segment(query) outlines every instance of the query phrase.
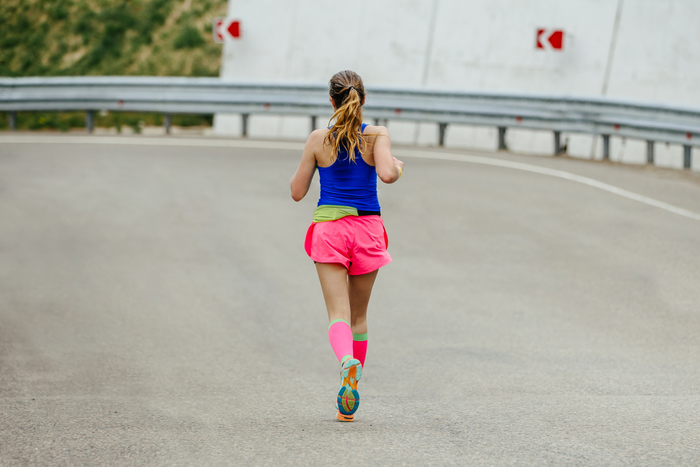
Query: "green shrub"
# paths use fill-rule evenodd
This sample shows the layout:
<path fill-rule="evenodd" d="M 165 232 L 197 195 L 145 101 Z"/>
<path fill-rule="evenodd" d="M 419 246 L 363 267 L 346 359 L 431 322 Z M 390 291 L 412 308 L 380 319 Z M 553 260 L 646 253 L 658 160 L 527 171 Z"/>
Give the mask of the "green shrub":
<path fill-rule="evenodd" d="M 97 23 L 97 14 L 90 9 L 82 4 L 77 13 L 77 20 L 73 27 L 73 33 L 82 36 L 83 44 L 85 45 L 89 43 L 95 31 Z"/>
<path fill-rule="evenodd" d="M 85 127 L 85 114 L 81 112 L 65 112 L 61 113 L 55 112 L 17 112 L 17 128 L 20 130 L 27 130 L 58 129 L 62 131 L 67 131 L 71 128 L 80 128 Z M 9 119 L 6 115 L 4 127 L 9 125 Z"/>
<path fill-rule="evenodd" d="M 85 118 L 85 114 L 78 114 L 74 113 L 69 115 L 66 121 L 67 127 L 72 128 L 84 128 L 86 125 Z"/>
<path fill-rule="evenodd" d="M 138 116 L 132 115 L 127 115 L 124 119 L 126 124 L 130 127 L 131 127 L 136 134 L 141 133 L 141 128 L 140 123 L 140 122 L 144 121 Z"/>
<path fill-rule="evenodd" d="M 8 48 L 8 49 L 16 46 L 20 44 L 21 40 L 19 36 L 10 36 L 3 38 L 0 42 L 0 47 L 4 49 L 4 48 Z"/>
<path fill-rule="evenodd" d="M 211 126 L 213 121 L 213 115 L 183 114 L 185 115 L 179 114 L 181 115 L 173 115 L 172 124 L 176 126 L 186 127 L 197 126 Z"/>
<path fill-rule="evenodd" d="M 197 29 L 191 26 L 187 26 L 182 29 L 180 33 L 176 38 L 173 45 L 175 49 L 190 48 L 194 48 L 203 45 L 205 42 Z"/>
<path fill-rule="evenodd" d="M 153 0 L 148 3 L 143 19 L 139 27 L 139 34 L 151 34 L 152 30 L 163 25 L 172 6 L 172 2 L 168 0 Z"/>
<path fill-rule="evenodd" d="M 69 7 L 68 2 L 57 2 L 49 7 L 48 10 L 49 17 L 53 20 L 59 21 L 67 18 L 69 14 Z"/>
<path fill-rule="evenodd" d="M 115 126 L 118 133 L 122 132 L 123 123 L 122 118 L 122 114 L 120 113 L 115 113 L 113 116 L 113 120 L 114 126 Z"/>

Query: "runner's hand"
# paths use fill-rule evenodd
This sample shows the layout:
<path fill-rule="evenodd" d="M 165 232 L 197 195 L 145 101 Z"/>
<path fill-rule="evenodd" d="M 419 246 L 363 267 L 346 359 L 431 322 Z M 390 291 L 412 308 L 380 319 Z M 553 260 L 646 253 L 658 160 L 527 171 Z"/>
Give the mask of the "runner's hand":
<path fill-rule="evenodd" d="M 393 158 L 394 165 L 400 168 L 400 172 L 403 173 L 404 166 L 404 162 L 401 161 L 395 157 L 392 156 Z"/>

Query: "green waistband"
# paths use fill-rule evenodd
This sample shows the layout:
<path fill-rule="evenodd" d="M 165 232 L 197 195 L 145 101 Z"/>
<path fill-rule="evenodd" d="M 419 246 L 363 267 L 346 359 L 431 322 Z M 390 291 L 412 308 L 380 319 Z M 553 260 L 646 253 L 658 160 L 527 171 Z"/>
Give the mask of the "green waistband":
<path fill-rule="evenodd" d="M 317 222 L 333 221 L 348 216 L 358 216 L 358 211 L 356 208 L 347 206 L 327 205 L 320 205 L 314 211 L 313 222 L 319 223 Z"/>

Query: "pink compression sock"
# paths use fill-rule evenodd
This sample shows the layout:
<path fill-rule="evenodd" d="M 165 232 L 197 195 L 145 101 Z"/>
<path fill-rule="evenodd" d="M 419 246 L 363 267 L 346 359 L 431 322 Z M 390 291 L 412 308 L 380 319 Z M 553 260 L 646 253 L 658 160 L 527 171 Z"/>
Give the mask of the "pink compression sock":
<path fill-rule="evenodd" d="M 337 357 L 341 364 L 344 364 L 346 360 L 353 357 L 353 335 L 349 324 L 340 318 L 331 322 L 328 328 L 328 334 L 331 345 Z"/>
<path fill-rule="evenodd" d="M 353 354 L 354 358 L 358 359 L 364 368 L 367 349 L 367 332 L 362 334 L 353 334 Z"/>

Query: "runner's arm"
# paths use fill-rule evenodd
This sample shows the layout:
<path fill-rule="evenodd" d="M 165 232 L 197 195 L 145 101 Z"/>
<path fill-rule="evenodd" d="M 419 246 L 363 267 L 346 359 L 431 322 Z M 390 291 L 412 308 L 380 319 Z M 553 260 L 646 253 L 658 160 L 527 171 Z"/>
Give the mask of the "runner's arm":
<path fill-rule="evenodd" d="M 384 126 L 377 126 L 378 134 L 375 138 L 373 153 L 377 173 L 380 179 L 385 183 L 390 184 L 395 182 L 400 178 L 403 169 L 404 163 L 391 155 L 391 145 L 389 131 Z"/>
<path fill-rule="evenodd" d="M 313 149 L 318 142 L 319 138 L 322 138 L 322 131 L 316 130 L 310 135 L 304 148 L 299 166 L 291 181 L 291 195 L 294 200 L 298 202 L 304 198 L 308 191 L 316 168 L 316 157 Z"/>

